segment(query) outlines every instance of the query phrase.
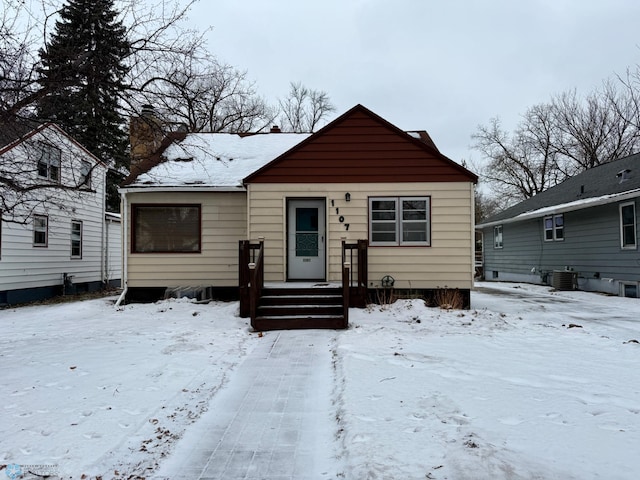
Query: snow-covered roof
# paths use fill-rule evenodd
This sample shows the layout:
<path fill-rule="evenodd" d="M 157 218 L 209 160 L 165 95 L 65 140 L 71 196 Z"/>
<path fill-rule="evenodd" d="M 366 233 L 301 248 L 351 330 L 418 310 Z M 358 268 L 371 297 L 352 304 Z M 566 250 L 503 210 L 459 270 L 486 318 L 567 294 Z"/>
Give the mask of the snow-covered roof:
<path fill-rule="evenodd" d="M 163 156 L 166 160 L 140 175 L 129 187 L 169 187 L 192 186 L 231 188 L 242 188 L 242 179 L 264 166 L 307 138 L 311 134 L 289 133 L 277 133 L 246 135 L 219 133 L 195 133 L 187 135 L 181 142 L 174 142 L 164 151 Z"/>
<path fill-rule="evenodd" d="M 561 213 L 624 200 L 640 196 L 640 152 L 618 160 L 609 162 L 587 170 L 568 179 L 563 182 L 517 204 L 487 219 L 475 227 L 482 228 L 498 225 L 504 223 L 511 223 L 557 213 Z"/>
<path fill-rule="evenodd" d="M 525 212 L 511 218 L 487 222 L 477 225 L 477 228 L 482 228 L 536 218 L 573 211 L 614 202 L 621 201 L 640 196 L 640 189 L 635 189 L 629 191 L 596 197 L 587 198 L 565 203 L 541 208 Z"/>

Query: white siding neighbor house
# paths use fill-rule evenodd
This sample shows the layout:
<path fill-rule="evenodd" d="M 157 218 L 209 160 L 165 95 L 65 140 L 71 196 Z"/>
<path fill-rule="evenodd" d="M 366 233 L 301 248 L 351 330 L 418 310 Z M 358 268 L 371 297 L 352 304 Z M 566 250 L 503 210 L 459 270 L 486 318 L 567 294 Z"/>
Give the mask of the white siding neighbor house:
<path fill-rule="evenodd" d="M 4 132 L 0 149 L 0 170 L 4 179 L 0 184 L 1 203 L 0 210 L 0 305 L 10 305 L 44 299 L 57 295 L 93 291 L 108 285 L 119 286 L 121 274 L 121 250 L 120 215 L 105 212 L 105 186 L 107 166 L 53 123 L 25 128 L 11 136 Z"/>
<path fill-rule="evenodd" d="M 439 152 L 425 131 L 404 132 L 359 104 L 314 134 L 282 133 L 275 126 L 271 132 L 241 135 L 220 133 L 173 134 L 152 140 L 146 156 L 139 147 L 140 158 L 132 163 L 132 173 L 121 189 L 123 201 L 124 270 L 125 296 L 129 301 L 162 296 L 167 289 L 203 288 L 225 296 L 241 296 L 241 314 L 248 314 L 247 288 L 259 282 L 248 277 L 255 274 L 271 288 L 286 286 L 289 293 L 306 285 L 326 288 L 345 283 L 345 268 L 349 273 L 350 305 L 359 305 L 391 291 L 430 297 L 444 289 L 454 289 L 467 306 L 474 273 L 474 185 L 478 177 Z M 142 144 L 141 137 L 151 137 L 149 128 L 138 134 L 139 118 L 132 122 L 132 151 Z M 342 317 L 334 311 L 319 309 L 328 318 Z M 147 126 L 160 125 L 149 111 Z M 311 327 L 312 323 L 298 323 L 295 328 Z M 276 315 L 280 318 L 290 317 L 281 310 Z"/>

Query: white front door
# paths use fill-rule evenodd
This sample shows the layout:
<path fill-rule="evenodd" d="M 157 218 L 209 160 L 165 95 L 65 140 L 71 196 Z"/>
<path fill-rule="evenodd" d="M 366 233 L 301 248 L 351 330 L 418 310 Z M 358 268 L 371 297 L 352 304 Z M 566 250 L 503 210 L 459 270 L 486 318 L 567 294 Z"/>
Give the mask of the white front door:
<path fill-rule="evenodd" d="M 287 246 L 288 252 L 288 280 L 325 280 L 325 217 L 325 199 L 317 200 L 288 200 Z"/>

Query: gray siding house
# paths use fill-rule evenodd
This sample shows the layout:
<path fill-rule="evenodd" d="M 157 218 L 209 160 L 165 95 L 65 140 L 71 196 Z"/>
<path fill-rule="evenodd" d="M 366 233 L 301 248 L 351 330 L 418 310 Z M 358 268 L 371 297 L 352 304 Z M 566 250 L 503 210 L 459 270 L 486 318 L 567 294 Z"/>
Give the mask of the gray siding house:
<path fill-rule="evenodd" d="M 630 297 L 640 297 L 640 253 L 638 247 L 638 234 L 640 187 L 640 154 L 636 154 L 594 168 L 577 175 L 552 188 L 509 208 L 477 225 L 475 229 L 483 234 L 483 255 L 482 262 L 484 278 L 489 281 L 513 281 L 552 285 L 560 289 L 576 289 L 601 292 Z"/>

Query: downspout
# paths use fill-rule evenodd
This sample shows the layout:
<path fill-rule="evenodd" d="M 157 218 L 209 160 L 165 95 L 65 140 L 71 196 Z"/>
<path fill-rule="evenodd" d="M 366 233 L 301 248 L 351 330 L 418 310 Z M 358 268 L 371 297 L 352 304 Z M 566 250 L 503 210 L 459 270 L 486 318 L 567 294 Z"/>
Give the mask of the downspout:
<path fill-rule="evenodd" d="M 125 298 L 128 290 L 127 273 L 128 275 L 128 256 L 127 251 L 128 229 L 128 205 L 126 191 L 121 191 L 121 208 L 122 216 L 121 214 L 122 236 L 121 240 L 122 246 L 122 266 L 121 279 L 123 290 L 115 304 L 115 308 L 119 308 L 122 302 Z"/>
<path fill-rule="evenodd" d="M 102 284 L 101 288 L 105 288 L 105 280 L 107 267 L 105 257 L 106 257 L 105 242 L 105 237 L 107 229 L 106 206 L 107 177 L 106 170 L 105 169 L 102 180 L 102 190 L 101 223 L 101 276 L 100 280 Z"/>

